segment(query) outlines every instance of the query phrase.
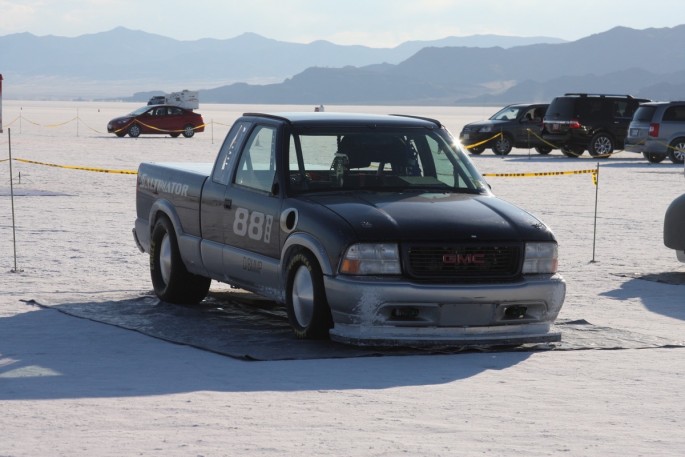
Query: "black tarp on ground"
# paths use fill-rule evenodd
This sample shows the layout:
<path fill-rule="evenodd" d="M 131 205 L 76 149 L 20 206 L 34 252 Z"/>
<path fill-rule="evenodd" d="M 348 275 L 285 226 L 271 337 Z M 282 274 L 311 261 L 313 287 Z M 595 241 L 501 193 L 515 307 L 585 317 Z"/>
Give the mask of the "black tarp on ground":
<path fill-rule="evenodd" d="M 284 310 L 274 303 L 249 294 L 225 292 L 212 294 L 201 305 L 190 307 L 174 305 L 162 302 L 153 296 L 141 296 L 117 301 L 68 303 L 46 306 L 31 300 L 26 302 L 57 310 L 69 315 L 117 326 L 167 341 L 190 346 L 243 360 L 284 360 L 338 358 L 391 355 L 439 354 L 464 352 L 463 348 L 446 347 L 418 348 L 373 348 L 349 346 L 329 341 L 297 340 L 292 333 Z M 685 343 L 608 327 L 600 327 L 583 320 L 557 322 L 557 328 L 562 332 L 562 341 L 558 343 L 544 343 L 527 345 L 506 349 L 513 351 L 624 349 L 667 347 L 685 347 Z M 469 348 L 469 351 L 495 351 L 495 349 Z"/>

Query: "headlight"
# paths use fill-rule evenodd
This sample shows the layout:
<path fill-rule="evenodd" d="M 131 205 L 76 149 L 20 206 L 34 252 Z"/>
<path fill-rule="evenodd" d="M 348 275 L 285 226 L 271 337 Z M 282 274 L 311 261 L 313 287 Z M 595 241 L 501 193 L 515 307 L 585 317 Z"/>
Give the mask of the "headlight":
<path fill-rule="evenodd" d="M 488 126 L 484 126 L 479 129 L 479 132 L 484 133 L 489 133 L 493 131 L 493 126 L 489 125 Z"/>
<path fill-rule="evenodd" d="M 374 275 L 378 274 L 393 275 L 401 273 L 398 245 L 390 243 L 365 243 L 363 244 L 355 244 L 349 247 L 345 253 L 341 264 L 340 271 L 342 274 L 355 275 Z"/>
<path fill-rule="evenodd" d="M 525 254 L 523 268 L 523 274 L 547 274 L 556 273 L 558 265 L 558 244 L 550 242 L 541 242 L 539 243 L 526 243 L 525 250 Z"/>
<path fill-rule="evenodd" d="M 128 123 L 131 120 L 129 119 L 119 119 L 121 120 L 117 120 L 117 124 L 119 124 L 119 125 Z"/>

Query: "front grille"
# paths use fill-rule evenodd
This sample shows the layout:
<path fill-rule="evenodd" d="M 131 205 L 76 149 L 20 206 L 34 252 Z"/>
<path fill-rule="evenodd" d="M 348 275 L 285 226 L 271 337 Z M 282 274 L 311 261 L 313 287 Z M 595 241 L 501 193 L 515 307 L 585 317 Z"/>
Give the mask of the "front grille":
<path fill-rule="evenodd" d="M 522 244 L 459 244 L 455 245 L 421 244 L 415 244 L 403 247 L 404 268 L 407 274 L 413 278 L 430 280 L 434 279 L 459 281 L 510 280 L 520 275 L 522 260 Z"/>

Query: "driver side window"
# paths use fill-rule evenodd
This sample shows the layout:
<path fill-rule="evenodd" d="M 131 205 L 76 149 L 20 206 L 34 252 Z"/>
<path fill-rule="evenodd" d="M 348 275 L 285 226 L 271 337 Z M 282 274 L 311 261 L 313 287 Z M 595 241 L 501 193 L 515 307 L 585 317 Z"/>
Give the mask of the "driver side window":
<path fill-rule="evenodd" d="M 246 143 L 241 156 L 235 178 L 235 183 L 242 186 L 253 189 L 266 192 L 271 192 L 275 176 L 275 163 L 276 129 L 273 127 L 260 125 L 255 127 Z"/>

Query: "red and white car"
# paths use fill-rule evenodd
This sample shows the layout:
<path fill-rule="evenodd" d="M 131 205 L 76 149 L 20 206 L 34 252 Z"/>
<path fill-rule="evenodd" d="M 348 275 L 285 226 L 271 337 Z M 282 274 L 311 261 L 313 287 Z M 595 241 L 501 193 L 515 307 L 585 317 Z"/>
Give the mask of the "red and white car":
<path fill-rule="evenodd" d="M 159 134 L 177 137 L 182 134 L 185 138 L 190 138 L 197 132 L 203 132 L 205 125 L 201 115 L 191 110 L 171 105 L 154 105 L 141 107 L 125 116 L 115 118 L 110 121 L 107 126 L 108 133 L 113 133 L 122 138 L 127 134 L 131 137 L 137 137 L 141 134 Z"/>

